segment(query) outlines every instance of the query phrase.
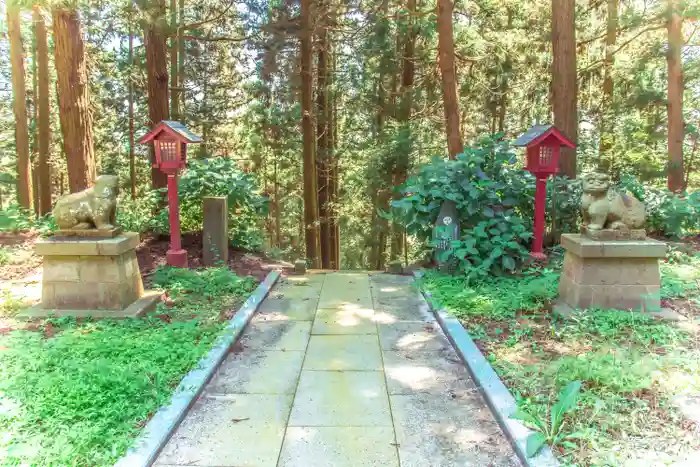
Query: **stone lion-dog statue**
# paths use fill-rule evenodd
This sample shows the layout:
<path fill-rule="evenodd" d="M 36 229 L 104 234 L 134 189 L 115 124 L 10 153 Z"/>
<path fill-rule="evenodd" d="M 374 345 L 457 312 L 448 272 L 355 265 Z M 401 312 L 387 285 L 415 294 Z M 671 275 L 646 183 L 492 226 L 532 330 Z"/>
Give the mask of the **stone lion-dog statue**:
<path fill-rule="evenodd" d="M 94 229 L 103 230 L 111 230 L 116 229 L 116 215 L 117 197 L 119 188 L 117 175 L 101 175 L 96 178 L 94 185 L 85 190 L 64 196 L 57 201 L 53 211 L 59 229 L 66 231 L 82 231 Z"/>
<path fill-rule="evenodd" d="M 617 191 L 611 184 L 609 175 L 600 173 L 591 173 L 584 176 L 582 183 L 583 194 L 581 201 L 585 231 L 590 236 L 595 237 L 597 232 L 608 230 L 620 232 L 619 236 L 629 235 L 631 230 L 636 230 L 636 236 L 644 236 L 644 231 L 638 232 L 644 227 L 646 215 L 646 206 L 631 194 Z"/>

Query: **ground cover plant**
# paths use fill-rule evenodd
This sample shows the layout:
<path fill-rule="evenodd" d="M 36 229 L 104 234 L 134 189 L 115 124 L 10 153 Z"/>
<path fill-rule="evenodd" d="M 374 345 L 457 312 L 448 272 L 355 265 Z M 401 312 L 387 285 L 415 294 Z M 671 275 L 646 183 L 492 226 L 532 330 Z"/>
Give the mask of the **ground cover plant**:
<path fill-rule="evenodd" d="M 252 279 L 239 277 L 226 268 L 192 270 L 164 268 L 157 269 L 153 278 L 154 285 L 163 289 L 165 300 L 145 319 L 127 320 L 76 321 L 68 318 L 49 319 L 22 330 L 16 330 L 0 335 L 0 465 L 75 466 L 110 466 L 125 452 L 148 419 L 158 407 L 167 402 L 180 380 L 212 346 L 236 306 L 245 299 L 255 285 Z"/>
<path fill-rule="evenodd" d="M 682 414 L 675 404 L 679 399 L 700 396 L 700 349 L 694 327 L 682 327 L 635 313 L 613 310 L 590 310 L 566 321 L 552 312 L 551 303 L 557 292 L 559 268 L 555 262 L 549 269 L 528 270 L 518 276 L 490 277 L 480 281 L 428 272 L 420 284 L 431 293 L 435 301 L 459 318 L 516 398 L 519 408 L 517 417 L 536 431 L 527 447 L 533 453 L 546 441 L 565 465 L 584 467 L 595 466 L 665 465 L 683 454 L 700 448 L 697 425 Z M 662 265 L 662 302 L 690 318 L 697 316 L 694 305 L 700 295 L 697 279 L 700 272 L 700 259 L 673 251 Z M 581 384 L 579 391 L 569 386 Z"/>

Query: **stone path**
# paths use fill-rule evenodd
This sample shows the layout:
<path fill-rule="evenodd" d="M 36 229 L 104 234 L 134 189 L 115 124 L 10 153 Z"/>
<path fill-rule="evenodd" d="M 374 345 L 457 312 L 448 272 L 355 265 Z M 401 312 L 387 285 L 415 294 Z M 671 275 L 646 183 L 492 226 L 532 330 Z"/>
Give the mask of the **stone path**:
<path fill-rule="evenodd" d="M 521 466 L 515 455 L 445 336 L 410 284 L 411 278 L 378 274 L 334 272 L 281 279 L 265 301 L 233 353 L 229 355 L 158 458 L 156 466 L 244 467 L 453 467 Z"/>

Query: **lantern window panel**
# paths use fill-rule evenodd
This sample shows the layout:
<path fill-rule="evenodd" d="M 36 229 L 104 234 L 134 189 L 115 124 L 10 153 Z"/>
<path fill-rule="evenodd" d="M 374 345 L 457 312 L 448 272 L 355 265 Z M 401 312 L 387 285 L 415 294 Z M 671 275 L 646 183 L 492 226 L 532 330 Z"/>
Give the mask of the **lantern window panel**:
<path fill-rule="evenodd" d="M 160 140 L 159 142 L 160 148 L 161 162 L 178 162 L 178 154 L 177 148 L 178 142 L 174 141 Z"/>
<path fill-rule="evenodd" d="M 540 146 L 539 157 L 539 167 L 548 167 L 553 165 L 553 159 L 554 157 L 553 152 L 553 148 L 550 146 L 546 146 L 542 145 L 544 146 Z"/>

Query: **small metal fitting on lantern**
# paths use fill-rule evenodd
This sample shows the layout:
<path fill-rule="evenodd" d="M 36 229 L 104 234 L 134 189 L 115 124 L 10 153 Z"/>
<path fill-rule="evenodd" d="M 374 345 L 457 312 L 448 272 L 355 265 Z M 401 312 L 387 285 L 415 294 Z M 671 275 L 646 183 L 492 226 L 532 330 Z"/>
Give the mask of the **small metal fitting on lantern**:
<path fill-rule="evenodd" d="M 171 246 L 166 254 L 167 262 L 170 266 L 179 267 L 187 267 L 187 252 L 181 246 L 180 220 L 179 216 L 178 177 L 180 171 L 186 167 L 187 144 L 202 143 L 202 138 L 194 134 L 179 122 L 163 120 L 138 140 L 139 144 L 145 144 L 153 142 L 155 153 L 155 161 L 152 165 L 168 175 L 168 183 L 169 219 L 171 238 Z"/>
<path fill-rule="evenodd" d="M 535 125 L 513 142 L 513 146 L 526 148 L 526 164 L 525 169 L 533 174 L 536 178 L 535 213 L 533 240 L 531 255 L 535 260 L 546 261 L 546 255 L 542 252 L 544 231 L 546 196 L 546 183 L 549 176 L 559 172 L 559 163 L 561 147 L 575 148 L 575 144 L 561 134 L 561 132 L 552 125 Z"/>

